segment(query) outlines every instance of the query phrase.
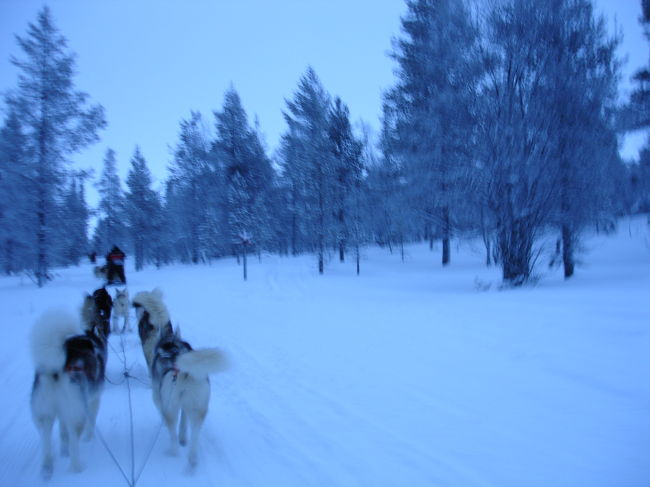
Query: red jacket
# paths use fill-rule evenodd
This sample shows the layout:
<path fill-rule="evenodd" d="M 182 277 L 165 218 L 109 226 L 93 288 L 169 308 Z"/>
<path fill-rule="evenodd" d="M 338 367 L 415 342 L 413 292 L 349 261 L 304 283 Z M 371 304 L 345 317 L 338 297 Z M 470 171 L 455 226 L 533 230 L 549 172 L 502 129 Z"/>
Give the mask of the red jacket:
<path fill-rule="evenodd" d="M 124 265 L 125 254 L 121 252 L 111 252 L 107 257 L 108 261 L 110 262 L 114 265 Z"/>

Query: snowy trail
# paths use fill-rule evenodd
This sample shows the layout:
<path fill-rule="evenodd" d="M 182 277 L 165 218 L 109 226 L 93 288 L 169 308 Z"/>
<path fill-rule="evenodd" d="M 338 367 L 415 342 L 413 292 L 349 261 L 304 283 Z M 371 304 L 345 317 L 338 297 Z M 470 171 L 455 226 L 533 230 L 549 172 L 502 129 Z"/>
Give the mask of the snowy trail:
<path fill-rule="evenodd" d="M 173 321 L 193 346 L 221 346 L 229 353 L 231 369 L 212 378 L 211 407 L 202 433 L 199 466 L 192 476 L 185 472 L 185 447 L 176 459 L 165 454 L 169 439 L 151 399 L 148 378 L 137 333 L 123 335 L 128 366 L 137 380 L 131 380 L 134 419 L 136 476 L 150 447 L 152 451 L 137 486 L 312 486 L 609 487 L 647 487 L 650 483 L 650 364 L 650 325 L 648 265 L 647 229 L 637 223 L 613 237 L 590 238 L 588 263 L 572 282 L 564 283 L 558 273 L 547 274 L 537 287 L 520 290 L 477 292 L 474 281 L 497 283 L 499 271 L 483 268 L 481 255 L 461 246 L 450 269 L 441 270 L 424 244 L 409 247 L 406 261 L 371 248 L 359 278 L 352 266 L 331 262 L 325 276 L 316 275 L 311 257 L 250 259 L 249 282 L 241 281 L 241 267 L 228 260 L 205 266 L 179 266 L 128 274 L 130 293 L 161 286 Z M 28 411 L 33 370 L 27 347 L 29 329 L 37 315 L 57 302 L 76 312 L 83 293 L 97 287 L 88 266 L 59 271 L 59 278 L 41 291 L 19 278 L 0 278 L 3 325 L 0 329 L 0 382 L 7 393 L 0 394 L 0 485 L 39 485 L 40 446 Z M 131 471 L 128 402 L 121 361 L 120 336 L 113 335 L 108 365 L 108 377 L 97 426 L 128 475 Z M 66 460 L 58 456 L 50 486 L 127 485 L 98 439 L 83 444 L 84 473 L 69 474 Z"/>

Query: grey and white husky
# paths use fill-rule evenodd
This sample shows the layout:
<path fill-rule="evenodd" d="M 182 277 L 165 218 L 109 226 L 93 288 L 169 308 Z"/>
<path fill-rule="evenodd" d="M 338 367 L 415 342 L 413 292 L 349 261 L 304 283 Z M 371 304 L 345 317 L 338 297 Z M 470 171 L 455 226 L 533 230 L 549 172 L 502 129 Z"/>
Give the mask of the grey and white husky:
<path fill-rule="evenodd" d="M 193 469 L 197 465 L 198 457 L 199 434 L 208 410 L 211 389 L 208 375 L 223 370 L 228 366 L 224 353 L 216 348 L 194 350 L 186 341 L 182 340 L 178 329 L 174 331 L 159 289 L 152 292 L 141 292 L 134 297 L 133 304 L 136 309 L 139 333 L 142 341 L 143 349 L 151 373 L 153 400 L 169 431 L 171 443 L 168 453 L 178 455 L 178 445 L 187 445 L 187 422 L 190 422 L 190 433 L 188 459 L 189 468 Z M 180 414 L 180 424 L 178 434 L 176 430 Z"/>
<path fill-rule="evenodd" d="M 122 326 L 121 333 L 130 332 L 131 330 L 129 315 L 129 294 L 127 288 L 120 290 L 118 289 L 113 300 L 112 317 L 112 328 L 113 332 L 120 332 L 118 320 L 122 317 Z"/>
<path fill-rule="evenodd" d="M 107 338 L 103 333 L 104 320 L 98 311 L 93 296 L 86 296 L 82 309 L 82 323 L 85 330 L 81 330 L 75 317 L 63 311 L 50 311 L 41 316 L 34 326 L 31 336 L 31 348 L 36 368 L 31 397 L 31 407 L 32 417 L 40 435 L 42 446 L 42 473 L 45 478 L 51 477 L 54 460 L 51 437 L 54 423 L 58 418 L 61 441 L 61 451 L 63 455 L 70 455 L 70 469 L 78 473 L 82 468 L 79 453 L 79 440 L 84 429 L 87 440 L 92 438 L 104 379 L 107 355 L 106 350 Z"/>

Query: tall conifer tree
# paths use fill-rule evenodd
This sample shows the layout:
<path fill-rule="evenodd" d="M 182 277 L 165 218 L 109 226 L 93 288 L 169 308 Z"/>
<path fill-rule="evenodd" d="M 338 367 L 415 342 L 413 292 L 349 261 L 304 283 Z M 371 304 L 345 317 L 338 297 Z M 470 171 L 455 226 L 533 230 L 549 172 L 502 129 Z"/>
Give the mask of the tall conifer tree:
<path fill-rule="evenodd" d="M 394 148 L 395 155 L 403 164 L 412 192 L 411 203 L 428 222 L 438 225 L 443 244 L 442 265 L 450 263 L 450 245 L 455 209 L 463 199 L 458 197 L 463 188 L 468 166 L 473 157 L 472 150 L 475 95 L 480 72 L 477 60 L 478 32 L 472 22 L 464 0 L 407 0 L 408 12 L 402 19 L 402 36 L 394 41 L 392 57 L 397 61 L 398 83 L 386 95 L 386 107 L 392 110 L 393 128 L 396 132 Z"/>
<path fill-rule="evenodd" d="M 160 257 L 162 224 L 161 220 L 162 206 L 159 194 L 152 187 L 152 177 L 140 150 L 137 146 L 131 161 L 131 168 L 128 174 L 126 183 L 128 190 L 126 197 L 126 214 L 133 246 L 136 270 L 141 270 L 147 261 L 155 261 L 158 265 Z"/>
<path fill-rule="evenodd" d="M 36 260 L 33 268 L 39 287 L 45 283 L 49 275 L 51 240 L 56 207 L 55 200 L 65 181 L 66 172 L 65 163 L 69 155 L 98 140 L 97 131 L 105 126 L 103 110 L 99 105 L 87 106 L 87 94 L 74 90 L 75 57 L 67 48 L 67 42 L 54 25 L 50 9 L 45 6 L 38 14 L 36 23 L 30 23 L 26 36 L 16 36 L 24 58 L 12 58 L 12 62 L 19 70 L 18 85 L 10 100 L 20 117 L 34 174 L 35 206 L 32 211 L 36 214 L 37 227 L 34 243 L 36 249 Z"/>

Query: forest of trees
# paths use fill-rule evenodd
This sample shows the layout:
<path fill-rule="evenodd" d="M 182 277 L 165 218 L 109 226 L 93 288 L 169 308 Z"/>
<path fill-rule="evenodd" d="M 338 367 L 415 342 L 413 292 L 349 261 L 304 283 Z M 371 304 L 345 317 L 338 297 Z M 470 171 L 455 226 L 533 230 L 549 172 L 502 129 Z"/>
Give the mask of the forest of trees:
<path fill-rule="evenodd" d="M 619 215 L 650 211 L 650 146 L 643 151 L 638 164 L 623 163 L 617 151 L 621 131 L 650 126 L 650 75 L 647 68 L 635 76 L 637 87 L 627 106 L 617 106 L 619 77 L 618 38 L 608 35 L 604 19 L 597 17 L 591 0 L 498 0 L 478 10 L 463 0 L 407 0 L 399 35 L 393 39 L 394 85 L 384 93 L 380 135 L 374 140 L 366 126 L 354 129 L 346 102 L 328 92 L 311 66 L 306 68 L 283 112 L 286 124 L 276 155 L 268 155 L 257 123 L 251 124 L 236 90 L 232 85 L 210 121 L 193 110 L 180 125 L 162 194 L 154 189 L 147 161 L 136 146 L 125 183 L 120 182 L 115 151 L 107 149 L 99 178 L 94 183 L 87 172 L 71 169 L 70 156 L 98 140 L 106 124 L 102 107 L 74 88 L 75 59 L 46 6 L 18 40 L 19 54 L 10 61 L 20 70 L 17 84 L 6 96 L 0 139 L 0 267 L 5 274 L 27 272 L 41 286 L 51 278 L 51 267 L 75 265 L 92 250 L 103 253 L 116 243 L 132 256 L 136 268 L 177 262 L 200 263 L 223 257 L 270 252 L 288 255 L 314 253 L 319 273 L 325 272 L 329 259 L 353 260 L 359 273 L 363 246 L 378 245 L 403 253 L 404 244 L 416 241 L 441 242 L 441 266 L 453 265 L 451 239 L 478 238 L 484 242 L 486 265 L 500 265 L 505 285 L 528 283 L 546 252 L 549 261 L 563 266 L 565 277 L 573 275 L 582 232 L 587 228 L 610 229 Z M 97 208 L 88 208 L 84 187 L 91 181 L 101 196 Z M 642 0 L 644 27 L 650 26 L 650 1 Z"/>

